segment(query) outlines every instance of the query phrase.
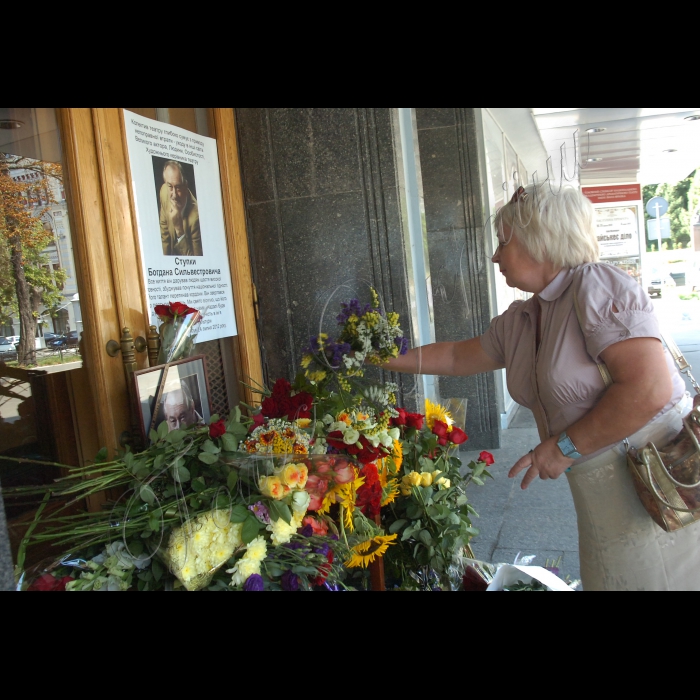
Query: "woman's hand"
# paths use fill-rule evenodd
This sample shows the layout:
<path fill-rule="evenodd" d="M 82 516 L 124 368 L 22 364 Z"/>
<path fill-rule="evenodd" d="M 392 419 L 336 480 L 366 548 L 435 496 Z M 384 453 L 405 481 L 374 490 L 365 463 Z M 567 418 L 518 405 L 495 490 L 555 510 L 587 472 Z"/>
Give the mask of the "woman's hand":
<path fill-rule="evenodd" d="M 508 477 L 512 478 L 524 470 L 528 469 L 521 483 L 521 488 L 526 489 L 538 475 L 542 480 L 556 479 L 570 467 L 575 460 L 565 457 L 562 453 L 557 443 L 557 438 L 552 437 L 539 445 L 528 454 L 520 458 L 508 473 Z"/>

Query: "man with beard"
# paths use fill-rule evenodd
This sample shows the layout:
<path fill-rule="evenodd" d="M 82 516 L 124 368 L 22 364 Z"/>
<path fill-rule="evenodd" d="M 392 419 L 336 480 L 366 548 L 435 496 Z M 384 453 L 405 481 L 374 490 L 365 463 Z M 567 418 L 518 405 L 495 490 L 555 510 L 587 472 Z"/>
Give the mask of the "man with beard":
<path fill-rule="evenodd" d="M 189 188 L 182 166 L 178 161 L 170 160 L 165 163 L 163 170 L 163 184 L 160 190 L 160 220 L 161 238 L 164 255 L 173 256 L 199 256 L 203 255 L 197 202 Z"/>
<path fill-rule="evenodd" d="M 169 432 L 179 429 L 184 429 L 196 424 L 203 424 L 203 417 L 195 410 L 195 403 L 187 384 L 183 381 L 178 389 L 171 391 L 166 394 L 163 406 L 164 417 L 168 426 Z"/>

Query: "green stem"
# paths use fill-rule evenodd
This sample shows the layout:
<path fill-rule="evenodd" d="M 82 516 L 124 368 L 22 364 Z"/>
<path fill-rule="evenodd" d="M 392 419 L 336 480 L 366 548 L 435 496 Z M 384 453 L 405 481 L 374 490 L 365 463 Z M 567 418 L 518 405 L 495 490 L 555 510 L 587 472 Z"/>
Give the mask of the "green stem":
<path fill-rule="evenodd" d="M 50 497 L 50 493 L 47 493 L 44 497 L 42 503 L 37 510 L 33 520 L 26 532 L 22 540 L 18 549 L 16 571 L 16 582 L 19 583 L 19 578 L 23 572 L 26 559 L 26 551 L 32 534 L 37 525 L 38 525 L 41 514 L 48 503 Z"/>
<path fill-rule="evenodd" d="M 347 538 L 344 526 L 344 506 L 340 504 L 340 527 L 342 536 L 345 543 L 348 548 L 350 548 Z"/>

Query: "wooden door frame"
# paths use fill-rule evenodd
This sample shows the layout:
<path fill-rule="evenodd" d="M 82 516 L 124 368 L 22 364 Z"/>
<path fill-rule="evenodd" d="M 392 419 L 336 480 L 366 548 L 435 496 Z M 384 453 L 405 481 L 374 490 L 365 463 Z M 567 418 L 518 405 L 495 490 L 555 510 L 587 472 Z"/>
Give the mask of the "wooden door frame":
<path fill-rule="evenodd" d="M 120 356 L 110 357 L 105 350 L 109 340 L 119 340 L 125 327 L 130 329 L 132 337 L 147 336 L 149 321 L 125 136 L 123 110 L 116 108 L 58 108 L 57 114 L 65 161 L 65 179 L 83 322 L 83 359 L 93 399 L 91 408 L 76 405 L 80 439 L 89 441 L 80 450 L 84 461 L 90 458 L 96 444 L 113 454 L 121 445 L 120 436 L 131 427 L 130 391 Z M 262 370 L 254 303 L 255 294 L 252 280 L 234 113 L 232 108 L 214 108 L 213 112 L 220 168 L 224 214 L 241 359 L 240 374 L 244 380 L 262 383 Z M 245 387 L 243 393 L 246 404 L 255 405 L 260 399 Z M 146 352 L 135 355 L 139 370 L 147 366 Z"/>

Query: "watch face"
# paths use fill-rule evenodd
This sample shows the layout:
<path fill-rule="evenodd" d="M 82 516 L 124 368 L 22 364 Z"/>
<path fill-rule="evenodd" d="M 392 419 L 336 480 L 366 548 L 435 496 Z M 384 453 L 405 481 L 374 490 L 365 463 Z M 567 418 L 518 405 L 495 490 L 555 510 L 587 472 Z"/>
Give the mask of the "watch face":
<path fill-rule="evenodd" d="M 565 435 L 557 443 L 565 456 L 567 457 L 573 453 L 576 453 L 576 449 L 572 441 L 569 437 Z"/>

